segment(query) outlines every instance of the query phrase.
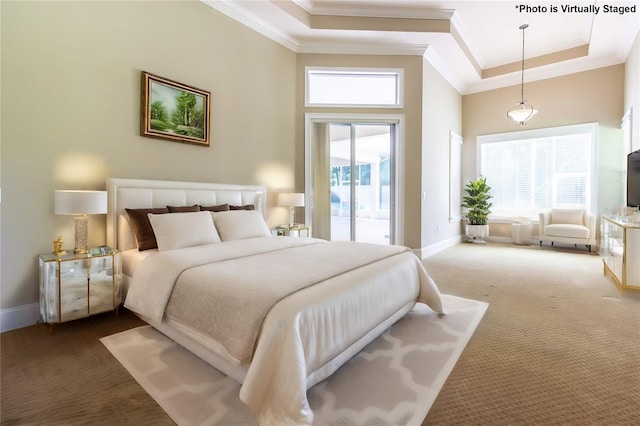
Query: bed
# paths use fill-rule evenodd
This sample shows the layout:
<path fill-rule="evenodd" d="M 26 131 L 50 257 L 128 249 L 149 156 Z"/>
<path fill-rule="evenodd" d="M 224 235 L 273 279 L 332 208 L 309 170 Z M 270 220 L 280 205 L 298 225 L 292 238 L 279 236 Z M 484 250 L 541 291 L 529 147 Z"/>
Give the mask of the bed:
<path fill-rule="evenodd" d="M 267 190 L 262 186 L 126 179 L 108 179 L 107 242 L 121 251 L 124 289 L 126 296 L 125 306 L 154 327 L 241 384 L 240 398 L 252 411 L 260 424 L 312 424 L 313 416 L 306 397 L 306 390 L 326 378 L 420 302 L 439 312 L 443 312 L 440 293 L 416 256 L 405 247 L 345 242 L 329 242 L 313 238 L 272 236 L 265 222 Z M 152 227 L 157 247 L 145 246 L 134 214 L 146 214 Z M 171 212 L 154 213 L 147 209 L 166 209 Z"/>

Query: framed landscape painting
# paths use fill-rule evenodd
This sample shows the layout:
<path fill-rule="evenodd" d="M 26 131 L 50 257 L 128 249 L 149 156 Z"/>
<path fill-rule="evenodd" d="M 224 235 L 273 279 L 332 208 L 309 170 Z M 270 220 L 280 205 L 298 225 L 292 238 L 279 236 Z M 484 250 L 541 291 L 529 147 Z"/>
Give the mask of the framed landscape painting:
<path fill-rule="evenodd" d="M 143 71 L 142 72 L 141 135 L 168 140 L 205 146 L 209 146 L 210 94 L 209 92 L 180 83 Z"/>

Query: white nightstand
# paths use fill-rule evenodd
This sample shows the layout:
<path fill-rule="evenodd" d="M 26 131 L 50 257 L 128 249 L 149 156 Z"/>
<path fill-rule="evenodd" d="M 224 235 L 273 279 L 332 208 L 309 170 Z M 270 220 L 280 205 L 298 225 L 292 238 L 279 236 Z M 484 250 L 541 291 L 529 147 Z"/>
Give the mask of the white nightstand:
<path fill-rule="evenodd" d="M 290 227 L 287 225 L 279 226 L 272 229 L 272 235 L 277 236 L 307 237 L 311 237 L 311 228 L 303 225 L 295 225 L 294 227 Z"/>
<path fill-rule="evenodd" d="M 60 255 L 51 253 L 39 255 L 39 263 L 40 311 L 43 322 L 48 324 L 65 322 L 112 310 L 117 309 L 121 302 L 121 294 L 122 278 L 120 256 L 119 250 L 102 254 L 76 254 L 72 253 Z"/>

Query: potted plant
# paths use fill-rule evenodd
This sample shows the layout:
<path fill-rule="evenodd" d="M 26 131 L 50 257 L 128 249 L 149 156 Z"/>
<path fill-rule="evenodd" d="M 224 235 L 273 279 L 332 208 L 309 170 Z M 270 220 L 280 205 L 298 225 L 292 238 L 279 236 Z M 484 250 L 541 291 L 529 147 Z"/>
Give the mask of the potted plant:
<path fill-rule="evenodd" d="M 489 235 L 488 217 L 492 204 L 489 200 L 493 197 L 490 194 L 491 187 L 486 182 L 486 177 L 481 176 L 475 180 L 471 180 L 466 184 L 465 189 L 466 194 L 463 198 L 462 206 L 468 209 L 466 215 L 468 222 L 465 228 L 465 232 L 472 242 L 483 243 L 485 238 Z"/>

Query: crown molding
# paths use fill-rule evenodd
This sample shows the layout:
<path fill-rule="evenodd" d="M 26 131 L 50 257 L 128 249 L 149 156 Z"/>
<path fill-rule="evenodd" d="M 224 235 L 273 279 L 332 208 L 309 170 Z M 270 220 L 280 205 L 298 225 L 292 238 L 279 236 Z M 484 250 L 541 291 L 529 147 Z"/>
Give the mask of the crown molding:
<path fill-rule="evenodd" d="M 374 55 L 396 55 L 400 56 L 405 55 L 422 56 L 428 45 L 407 45 L 397 46 L 399 45 L 369 44 L 347 43 L 341 41 L 337 41 L 329 43 L 325 42 L 309 42 L 301 41 L 297 53 L 335 54 L 351 54 Z"/>
<path fill-rule="evenodd" d="M 636 38 L 640 32 L 640 25 L 634 27 L 628 26 L 624 27 L 624 35 L 623 42 L 619 46 L 617 53 L 617 58 L 626 63 L 626 61 L 635 41 Z"/>
<path fill-rule="evenodd" d="M 291 1 L 312 15 L 348 16 L 361 17 L 422 19 L 436 19 L 449 20 L 454 14 L 455 10 L 445 9 L 426 9 L 423 7 L 399 7 L 379 6 L 369 5 L 366 10 L 361 7 L 346 3 L 338 4 L 325 4 L 308 0 L 293 0 Z"/>
<path fill-rule="evenodd" d="M 608 57 L 595 60 L 585 60 L 581 58 L 527 70 L 525 81 L 525 85 L 528 83 L 578 73 L 615 65 L 623 64 L 624 61 L 617 57 Z M 478 82 L 467 86 L 465 92 L 460 93 L 464 95 L 521 85 L 521 76 L 519 72 L 515 72 L 508 75 L 503 75 Z"/>
<path fill-rule="evenodd" d="M 201 2 L 259 33 L 293 51 L 296 52 L 299 46 L 299 41 L 284 32 L 279 30 L 271 24 L 263 19 L 259 18 L 255 15 L 249 14 L 243 8 L 239 7 L 236 1 L 201 0 Z"/>
<path fill-rule="evenodd" d="M 529 71 L 529 70 L 551 64 L 555 64 L 573 59 L 587 57 L 589 52 L 589 45 L 585 44 L 574 48 L 555 52 L 546 55 L 528 58 L 526 61 L 525 70 Z M 486 69 L 483 70 L 481 75 L 483 79 L 494 77 L 505 74 L 509 74 L 515 72 L 520 72 L 522 69 L 522 61 L 518 61 L 500 66 Z"/>
<path fill-rule="evenodd" d="M 471 37 L 464 31 L 463 26 L 458 17 L 454 14 L 450 21 L 451 26 L 449 32 L 468 60 L 478 76 L 481 76 L 485 61 L 482 57 Z"/>
<path fill-rule="evenodd" d="M 292 0 L 290 1 L 303 9 L 307 12 L 311 14 L 314 8 L 314 5 L 312 0 Z"/>
<path fill-rule="evenodd" d="M 438 54 L 432 46 L 427 46 L 423 54 L 424 59 L 438 71 L 446 81 L 450 84 L 461 94 L 465 94 L 467 89 L 465 85 Z"/>

